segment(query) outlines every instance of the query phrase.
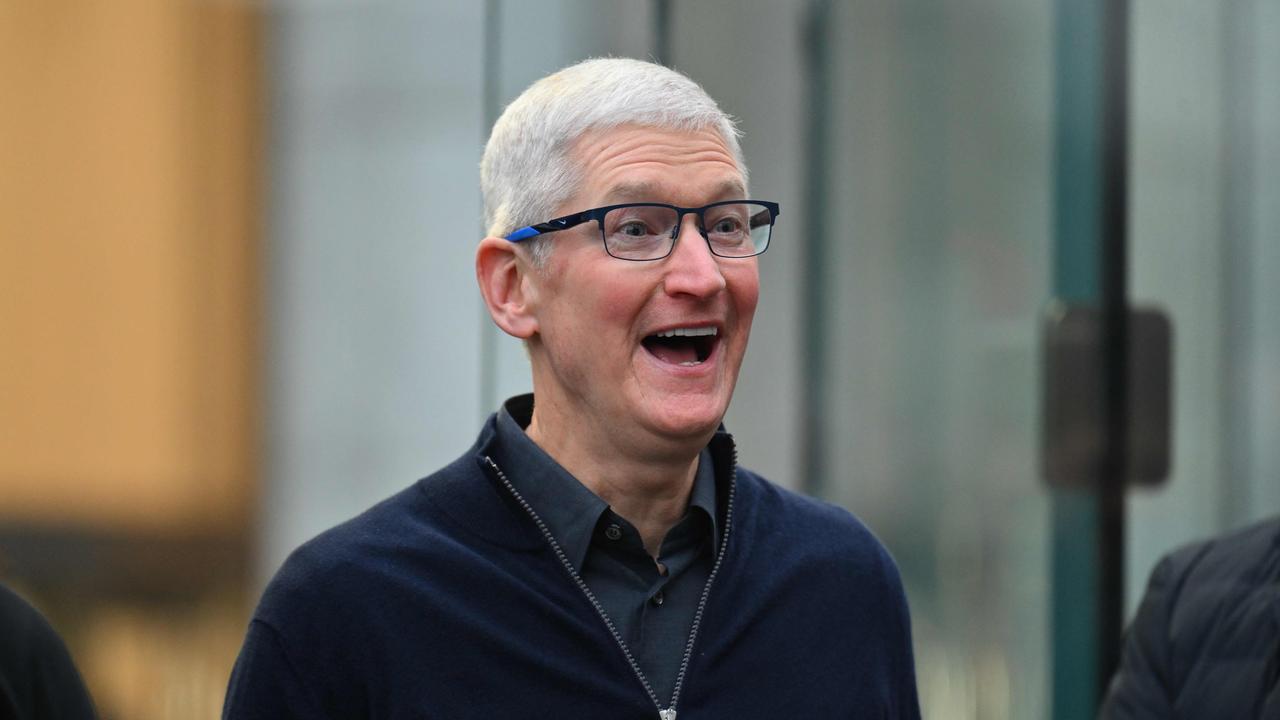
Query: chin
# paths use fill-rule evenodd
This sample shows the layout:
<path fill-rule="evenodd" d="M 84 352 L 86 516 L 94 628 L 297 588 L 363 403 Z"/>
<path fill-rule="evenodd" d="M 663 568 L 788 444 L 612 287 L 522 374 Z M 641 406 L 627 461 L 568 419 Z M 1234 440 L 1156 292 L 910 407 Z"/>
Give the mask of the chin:
<path fill-rule="evenodd" d="M 674 398 L 657 408 L 650 408 L 647 414 L 652 428 L 660 435 L 669 439 L 695 441 L 700 445 L 706 443 L 718 428 L 727 407 L 722 403 L 709 403 L 704 397 L 691 401 Z"/>

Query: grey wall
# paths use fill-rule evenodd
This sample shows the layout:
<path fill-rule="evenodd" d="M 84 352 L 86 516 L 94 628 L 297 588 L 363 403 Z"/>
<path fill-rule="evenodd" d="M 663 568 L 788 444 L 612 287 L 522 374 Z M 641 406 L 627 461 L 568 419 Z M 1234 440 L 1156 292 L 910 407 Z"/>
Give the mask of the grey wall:
<path fill-rule="evenodd" d="M 479 199 L 476 177 L 482 139 L 482 3 L 431 4 L 389 1 L 373 3 L 302 3 L 277 5 L 270 19 L 268 71 L 270 96 L 268 226 L 266 456 L 261 569 L 267 577 L 296 544 L 410 483 L 468 446 L 480 421 L 480 303 L 473 278 L 472 253 L 478 235 Z"/>

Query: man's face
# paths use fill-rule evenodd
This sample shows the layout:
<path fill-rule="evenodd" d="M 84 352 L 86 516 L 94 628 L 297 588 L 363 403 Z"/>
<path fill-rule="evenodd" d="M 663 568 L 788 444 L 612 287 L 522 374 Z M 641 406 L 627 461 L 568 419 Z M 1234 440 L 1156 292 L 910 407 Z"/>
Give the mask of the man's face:
<path fill-rule="evenodd" d="M 705 442 L 720 422 L 728 406 L 745 351 L 759 290 L 757 259 L 714 257 L 696 227 L 696 215 L 684 216 L 679 238 L 668 258 L 640 262 L 617 259 L 606 254 L 596 221 L 551 236 L 554 246 L 545 267 L 531 276 L 536 288 L 537 336 L 533 345 L 538 403 L 580 431 L 608 435 L 613 442 L 642 443 L 651 438 Z M 559 208 L 559 215 L 623 202 L 658 202 L 691 207 L 744 196 L 742 173 L 720 135 L 712 130 L 686 132 L 629 126 L 586 134 L 574 147 L 572 157 L 582 165 L 584 181 L 577 195 Z M 715 331 L 695 340 L 656 337 L 674 330 Z"/>

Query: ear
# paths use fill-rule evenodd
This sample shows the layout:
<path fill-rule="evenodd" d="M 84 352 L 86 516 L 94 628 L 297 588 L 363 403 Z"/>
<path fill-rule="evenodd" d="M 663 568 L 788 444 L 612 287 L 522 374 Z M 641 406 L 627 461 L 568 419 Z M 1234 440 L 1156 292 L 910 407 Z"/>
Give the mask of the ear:
<path fill-rule="evenodd" d="M 477 279 L 483 299 L 494 322 L 506 333 L 517 338 L 528 340 L 538 331 L 538 323 L 532 307 L 533 293 L 530 284 L 530 270 L 525 259 L 517 251 L 516 244 L 503 238 L 487 237 L 480 242 L 477 249 L 475 262 Z"/>

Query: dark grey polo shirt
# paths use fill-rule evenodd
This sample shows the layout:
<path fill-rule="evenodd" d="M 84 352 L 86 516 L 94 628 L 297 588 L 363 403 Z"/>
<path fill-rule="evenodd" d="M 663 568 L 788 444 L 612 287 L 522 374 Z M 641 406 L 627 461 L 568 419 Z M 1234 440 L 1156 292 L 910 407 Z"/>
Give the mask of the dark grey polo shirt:
<path fill-rule="evenodd" d="M 717 539 L 715 481 L 710 452 L 702 450 L 687 511 L 662 541 L 657 561 L 647 553 L 637 530 L 534 443 L 524 432 L 532 419 L 533 395 L 522 395 L 507 401 L 498 415 L 498 463 L 512 484 L 544 522 L 609 616 L 644 672 L 659 700 L 665 702 L 671 697 L 698 602 L 713 564 Z"/>

